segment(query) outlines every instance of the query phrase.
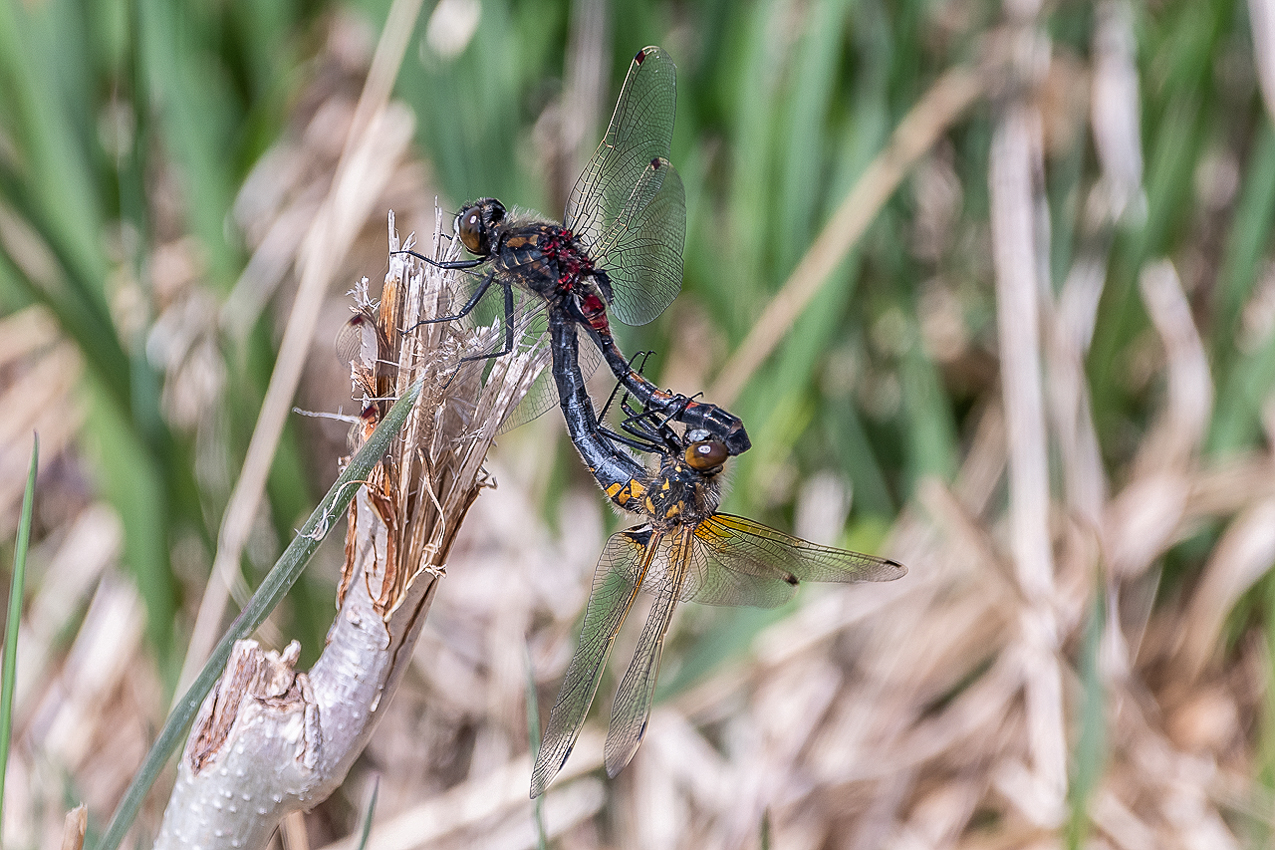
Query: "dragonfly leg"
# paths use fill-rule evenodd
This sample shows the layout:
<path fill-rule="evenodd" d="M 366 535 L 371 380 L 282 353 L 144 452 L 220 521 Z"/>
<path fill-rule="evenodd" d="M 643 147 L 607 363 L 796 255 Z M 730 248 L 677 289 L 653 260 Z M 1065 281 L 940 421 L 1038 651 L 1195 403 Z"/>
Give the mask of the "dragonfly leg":
<path fill-rule="evenodd" d="M 644 407 L 640 412 L 630 405 L 631 392 L 626 388 L 620 399 L 619 406 L 626 416 L 620 426 L 621 433 L 602 427 L 602 434 L 644 452 L 661 453 L 666 446 L 674 450 L 679 448 L 676 433 L 663 422 L 656 421 L 656 413 Z M 653 351 L 639 351 L 628 362 L 629 369 L 641 375 Z M 617 382 L 599 416 L 600 421 L 604 419 L 624 384 Z"/>
<path fill-rule="evenodd" d="M 687 409 L 691 403 L 691 399 L 678 393 L 674 397 L 671 404 L 663 411 L 664 415 L 663 421 L 657 426 L 661 429 L 667 429 L 672 420 L 680 418 Z"/>
<path fill-rule="evenodd" d="M 422 325 L 457 320 L 465 317 L 474 309 L 495 279 L 495 274 L 494 270 L 483 279 L 473 294 L 456 314 L 420 320 L 405 332 L 410 332 Z M 512 297 L 506 299 L 507 305 L 511 305 Z"/>
<path fill-rule="evenodd" d="M 503 290 L 504 296 L 505 324 L 505 344 L 501 350 L 490 354 L 472 355 L 461 358 L 460 363 L 478 360 L 488 360 L 503 356 L 512 352 L 514 345 L 513 300 L 513 293 L 511 284 L 504 280 L 499 280 L 498 284 Z M 494 277 L 494 273 L 484 281 L 482 288 L 486 288 Z M 467 305 L 467 309 L 472 309 L 472 305 Z"/>
<path fill-rule="evenodd" d="M 474 268 L 488 260 L 481 258 L 469 260 L 446 261 L 440 262 L 409 249 L 390 252 L 393 254 L 407 254 L 432 266 L 445 270 L 468 269 Z"/>
<path fill-rule="evenodd" d="M 642 374 L 649 358 L 654 352 L 649 350 L 637 352 L 629 362 L 629 370 Z M 623 385 L 621 381 L 617 381 L 610 394 L 606 403 L 598 415 L 599 421 L 604 420 L 619 391 Z M 630 396 L 627 389 L 624 397 Z M 634 364 L 641 360 L 635 369 Z"/>
<path fill-rule="evenodd" d="M 605 427 L 599 427 L 599 433 L 609 439 L 623 444 L 641 452 L 650 453 L 660 453 L 664 451 L 663 447 L 645 434 L 630 429 L 626 435 Z"/>
<path fill-rule="evenodd" d="M 620 403 L 621 408 L 627 416 L 620 424 L 621 430 L 654 447 L 663 447 L 654 449 L 657 453 L 668 451 L 678 452 L 682 446 L 677 433 L 670 426 L 670 418 L 660 419 L 656 412 L 645 408 L 636 411 L 629 403 L 631 396 L 626 392 Z"/>

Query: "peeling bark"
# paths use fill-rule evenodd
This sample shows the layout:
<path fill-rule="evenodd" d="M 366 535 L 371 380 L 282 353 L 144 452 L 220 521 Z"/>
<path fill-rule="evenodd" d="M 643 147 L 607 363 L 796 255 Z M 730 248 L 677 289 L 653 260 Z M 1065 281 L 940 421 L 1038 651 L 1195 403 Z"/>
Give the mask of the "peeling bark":
<path fill-rule="evenodd" d="M 460 356 L 488 346 L 499 329 L 466 330 L 447 323 L 416 326 L 420 315 L 434 315 L 452 282 L 448 272 L 413 264 L 392 253 L 381 302 L 373 305 L 361 285 L 354 329 L 363 336 L 352 363 L 354 386 L 363 398 L 363 412 L 351 440 L 361 445 L 395 397 L 424 373 L 427 385 L 400 436 L 351 503 L 337 613 L 323 653 L 308 674 L 294 669 L 301 648 L 294 641 L 279 655 L 248 640 L 238 642 L 218 685 L 206 698 L 188 739 L 155 848 L 251 848 L 264 846 L 285 815 L 312 807 L 336 789 L 372 734 L 398 684 L 445 568 L 444 563 L 464 516 L 487 481 L 481 465 L 501 423 L 527 391 L 547 356 L 542 347 L 497 359 L 484 380 L 482 365 L 457 370 Z M 400 248 L 390 216 L 390 251 Z"/>

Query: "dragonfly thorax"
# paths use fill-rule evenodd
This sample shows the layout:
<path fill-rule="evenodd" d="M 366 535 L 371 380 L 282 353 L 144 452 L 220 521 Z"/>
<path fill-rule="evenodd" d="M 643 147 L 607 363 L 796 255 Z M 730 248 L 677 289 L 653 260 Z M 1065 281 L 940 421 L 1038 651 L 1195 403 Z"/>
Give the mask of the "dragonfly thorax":
<path fill-rule="evenodd" d="M 709 470 L 695 469 L 687 460 L 686 454 L 670 453 L 662 457 L 660 467 L 653 477 L 647 490 L 645 508 L 653 523 L 693 523 L 711 516 L 719 507 L 721 496 L 721 464 Z"/>
<path fill-rule="evenodd" d="M 503 279 L 539 295 L 551 304 L 567 307 L 576 320 L 607 329 L 606 306 L 611 302 L 612 292 L 609 278 L 603 270 L 597 267 L 573 233 L 557 224 L 534 220 L 501 226 L 491 238 L 491 251 L 497 274 Z"/>

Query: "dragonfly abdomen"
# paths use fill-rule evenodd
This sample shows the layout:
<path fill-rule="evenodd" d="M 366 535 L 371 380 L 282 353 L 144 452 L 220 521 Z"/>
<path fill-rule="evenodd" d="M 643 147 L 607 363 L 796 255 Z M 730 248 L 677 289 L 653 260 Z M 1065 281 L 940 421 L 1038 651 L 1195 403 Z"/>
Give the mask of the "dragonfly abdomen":
<path fill-rule="evenodd" d="M 639 505 L 647 490 L 645 482 L 650 476 L 648 471 L 633 458 L 617 450 L 599 432 L 599 424 L 578 366 L 578 341 L 574 324 L 558 308 L 549 311 L 549 327 L 555 355 L 552 367 L 559 394 L 560 405 L 574 444 L 591 473 L 613 503 L 625 510 L 640 510 Z"/>

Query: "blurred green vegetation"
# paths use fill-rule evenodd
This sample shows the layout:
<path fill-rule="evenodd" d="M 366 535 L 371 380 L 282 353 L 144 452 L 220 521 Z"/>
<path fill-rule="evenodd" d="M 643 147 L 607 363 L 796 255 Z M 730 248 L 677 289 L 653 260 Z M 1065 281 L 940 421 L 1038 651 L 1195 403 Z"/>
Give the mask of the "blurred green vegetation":
<path fill-rule="evenodd" d="M 160 410 L 161 371 L 145 355 L 145 334 L 161 308 L 148 274 L 155 247 L 185 234 L 198 242 L 204 285 L 223 298 L 243 269 L 247 253 L 229 212 L 244 177 L 287 125 L 334 14 L 352 12 L 378 33 L 387 1 L 166 3 L 161 0 L 0 0 L 0 304 L 7 313 L 36 302 L 47 306 L 85 355 L 88 414 L 84 437 L 102 489 L 126 523 L 126 561 L 146 599 L 150 640 L 171 675 L 181 588 L 170 563 L 175 542 L 193 536 L 211 552 L 226 497 L 194 476 L 194 435 L 174 430 Z M 705 321 L 718 363 L 735 348 L 900 119 L 943 70 L 980 57 L 1000 18 L 997 4 L 866 0 L 738 3 L 705 1 L 604 4 L 606 69 L 599 134 L 634 50 L 661 43 L 679 64 L 678 116 L 672 157 L 686 184 L 688 215 L 683 300 L 656 323 L 621 334 L 625 349 L 675 350 L 674 315 Z M 950 196 L 928 201 L 916 179 L 905 183 L 733 407 L 748 424 L 755 447 L 734 470 L 730 508 L 789 526 L 797 487 L 812 473 L 830 469 L 852 483 L 854 498 L 847 538 L 868 549 L 925 476 L 953 477 L 979 411 L 997 390 L 986 189 L 992 111 L 982 104 L 954 126 L 926 163 Z M 1208 446 L 1214 458 L 1258 447 L 1263 437 L 1261 415 L 1275 377 L 1275 332 L 1245 317 L 1270 263 L 1275 206 L 1275 136 L 1257 90 L 1245 5 L 1231 0 L 1168 0 L 1150 7 L 1132 3 L 1145 161 L 1145 215 L 1106 235 L 1087 232 L 1082 216 L 1099 168 L 1083 110 L 1048 116 L 1079 131 L 1050 137 L 1047 181 L 1055 290 L 1085 246 L 1109 238 L 1107 282 L 1088 364 L 1094 414 L 1113 481 L 1133 454 L 1162 388 L 1138 369 L 1150 327 L 1135 286 L 1144 263 L 1164 255 L 1178 262 L 1212 360 L 1217 397 Z M 484 0 L 476 33 L 461 53 L 446 60 L 426 44 L 427 5 L 398 79 L 397 95 L 416 111 L 420 154 L 430 162 L 445 208 L 485 194 L 557 215 L 560 195 L 532 154 L 535 124 L 562 91 L 577 13 L 591 4 Z M 270 316 L 240 346 L 226 341 L 225 475 L 235 477 L 273 361 Z M 314 499 L 296 432 L 288 431 L 268 490 L 276 529 L 283 541 Z M 1091 3 L 1063 2 L 1045 7 L 1055 56 L 1080 67 L 1089 61 L 1096 25 Z M 293 606 L 306 649 L 317 648 L 330 609 L 318 603 Z M 954 312 L 960 334 L 940 348 L 925 327 L 938 301 Z M 1183 575 L 1199 564 L 1206 548 L 1196 545 L 1169 565 Z M 45 256 L 21 256 L 21 231 L 32 233 Z M 158 190 L 177 197 L 178 215 L 159 211 Z M 750 634 L 759 616 L 748 613 L 735 634 Z"/>

